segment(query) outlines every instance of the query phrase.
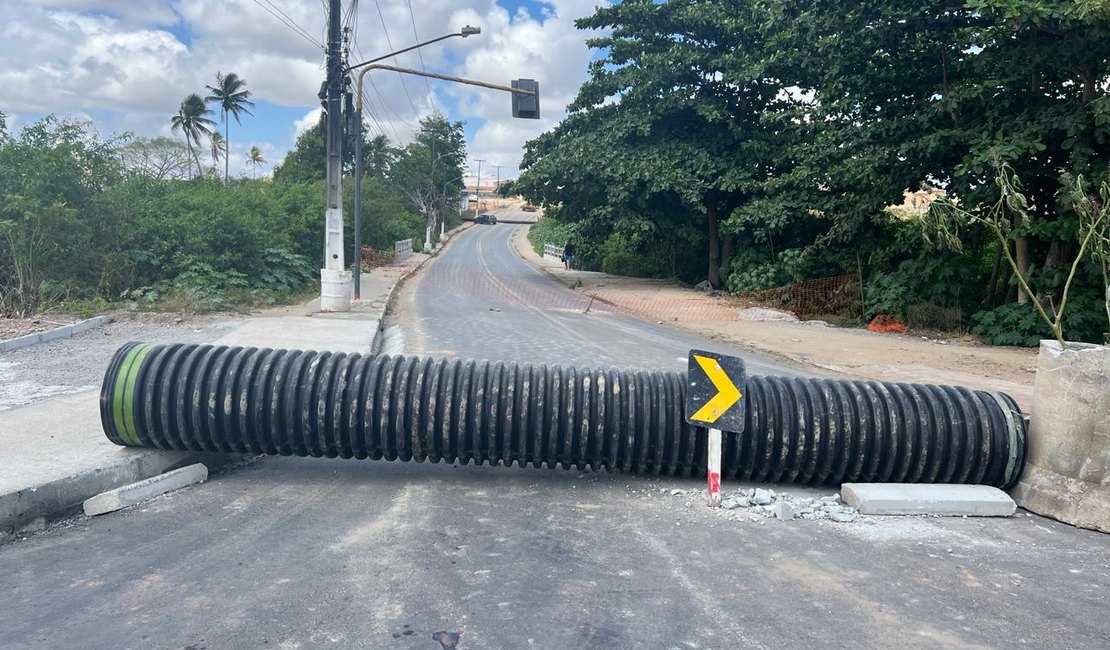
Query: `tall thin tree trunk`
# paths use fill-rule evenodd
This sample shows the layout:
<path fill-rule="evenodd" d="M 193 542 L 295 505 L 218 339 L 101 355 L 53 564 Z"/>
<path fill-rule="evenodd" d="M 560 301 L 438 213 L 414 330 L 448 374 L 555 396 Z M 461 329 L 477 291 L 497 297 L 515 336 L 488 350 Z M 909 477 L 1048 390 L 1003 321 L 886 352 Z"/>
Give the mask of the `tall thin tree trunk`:
<path fill-rule="evenodd" d="M 229 170 L 229 155 L 230 150 L 229 127 L 229 122 L 226 108 L 224 111 L 225 135 L 226 150 L 224 154 L 225 162 L 225 176 L 224 180 L 225 186 L 228 182 Z"/>
<path fill-rule="evenodd" d="M 720 250 L 719 223 L 715 211 L 711 209 L 707 212 L 707 216 L 709 223 L 709 230 L 708 281 L 712 288 L 716 289 L 720 287 Z"/>
<path fill-rule="evenodd" d="M 731 260 L 733 255 L 734 243 L 734 235 L 728 234 L 722 238 L 720 270 L 722 285 L 726 284 L 731 270 Z"/>
<path fill-rule="evenodd" d="M 996 295 L 999 293 L 998 284 L 1001 274 L 1003 259 L 1003 251 L 1000 245 L 996 247 L 996 253 L 989 282 L 988 283 L 986 293 L 984 297 L 983 304 L 993 306 L 995 303 Z"/>
<path fill-rule="evenodd" d="M 1028 272 L 1030 265 L 1028 239 L 1022 235 L 1015 240 L 1015 259 L 1019 274 L 1028 281 Z M 1017 303 L 1022 304 L 1028 304 L 1029 300 L 1029 296 L 1024 291 L 1019 289 L 1017 296 Z M 1013 226 L 1015 230 L 1019 229 L 1022 224 L 1022 220 L 1020 216 L 1015 216 Z"/>

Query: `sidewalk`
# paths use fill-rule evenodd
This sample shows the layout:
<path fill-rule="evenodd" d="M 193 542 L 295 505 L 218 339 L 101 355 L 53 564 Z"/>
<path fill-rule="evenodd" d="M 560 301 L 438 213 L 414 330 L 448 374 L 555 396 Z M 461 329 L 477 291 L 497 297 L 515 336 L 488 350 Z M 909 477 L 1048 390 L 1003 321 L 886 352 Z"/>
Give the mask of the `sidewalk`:
<path fill-rule="evenodd" d="M 565 271 L 561 262 L 536 255 L 523 229 L 513 239 L 518 254 L 568 286 L 608 304 L 621 311 L 762 354 L 774 356 L 804 367 L 816 368 L 848 378 L 899 382 L 953 384 L 978 389 L 1002 390 L 1012 396 L 1027 413 L 1031 407 L 1038 350 L 981 345 L 969 339 L 945 338 L 923 340 L 921 336 L 877 333 L 860 328 L 831 327 L 819 322 L 741 321 L 739 305 L 723 297 L 717 297 L 667 281 L 624 277 L 595 272 Z"/>
<path fill-rule="evenodd" d="M 120 447 L 109 442 L 102 434 L 99 413 L 99 389 L 55 398 L 0 412 L 0 543 L 17 532 L 41 528 L 46 522 L 77 512 L 86 497 L 194 462 L 225 464 L 239 459 L 234 457 Z M 380 344 L 382 318 L 389 299 L 399 281 L 417 269 L 430 256 L 416 252 L 402 263 L 362 274 L 361 300 L 353 303 L 351 313 L 318 314 L 318 299 L 301 305 L 278 308 L 250 318 L 211 344 L 280 348 L 292 348 L 369 353 Z"/>

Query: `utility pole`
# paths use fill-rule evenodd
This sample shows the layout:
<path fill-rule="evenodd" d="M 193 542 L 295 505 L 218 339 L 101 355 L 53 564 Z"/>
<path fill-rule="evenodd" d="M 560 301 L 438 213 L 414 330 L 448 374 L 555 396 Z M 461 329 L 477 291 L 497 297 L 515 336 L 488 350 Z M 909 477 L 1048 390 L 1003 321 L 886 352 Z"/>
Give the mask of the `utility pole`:
<path fill-rule="evenodd" d="M 481 211 L 481 197 L 480 193 L 481 171 L 481 163 L 485 162 L 485 159 L 474 159 L 478 164 L 477 172 L 476 191 L 476 214 Z"/>
<path fill-rule="evenodd" d="M 500 196 L 500 170 L 504 165 L 494 165 L 497 172 L 495 188 L 495 195 Z M 496 205 L 501 205 L 499 201 Z"/>
<path fill-rule="evenodd" d="M 437 134 L 433 131 L 429 132 L 422 128 L 422 133 L 431 133 L 430 157 L 431 165 L 429 180 L 429 194 L 433 199 L 426 215 L 426 233 L 424 241 L 424 252 L 432 252 L 432 245 L 431 240 L 433 235 L 434 223 L 434 215 L 433 211 L 436 205 L 434 189 L 435 187 L 435 181 L 434 177 L 436 165 L 435 138 Z"/>
<path fill-rule="evenodd" d="M 342 19 L 341 0 L 329 0 L 326 99 L 326 136 L 327 164 L 326 182 L 327 192 L 325 235 L 325 267 L 321 269 L 321 312 L 350 312 L 352 275 L 345 268 L 343 244 L 343 223 L 341 186 L 342 164 L 342 132 L 343 128 L 342 101 L 346 72 L 341 49 L 341 23 Z"/>

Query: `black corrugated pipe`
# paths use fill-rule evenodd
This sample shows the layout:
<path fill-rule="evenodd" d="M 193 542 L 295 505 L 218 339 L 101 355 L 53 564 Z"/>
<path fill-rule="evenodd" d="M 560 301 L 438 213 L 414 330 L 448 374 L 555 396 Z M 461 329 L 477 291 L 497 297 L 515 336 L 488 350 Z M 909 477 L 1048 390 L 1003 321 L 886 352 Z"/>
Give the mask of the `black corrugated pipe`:
<path fill-rule="evenodd" d="M 494 362 L 190 345 L 129 344 L 117 351 L 106 374 L 101 395 L 101 415 L 106 436 L 116 444 L 196 451 L 452 462 L 607 468 L 642 474 L 701 477 L 706 473 L 706 431 L 684 422 L 685 373 L 594 369 Z M 744 391 L 747 424 L 743 434 L 724 434 L 722 478 L 826 485 L 853 481 L 979 483 L 1007 488 L 1016 481 L 1025 464 L 1025 421 L 1013 400 L 1001 393 L 942 386 L 749 376 Z"/>

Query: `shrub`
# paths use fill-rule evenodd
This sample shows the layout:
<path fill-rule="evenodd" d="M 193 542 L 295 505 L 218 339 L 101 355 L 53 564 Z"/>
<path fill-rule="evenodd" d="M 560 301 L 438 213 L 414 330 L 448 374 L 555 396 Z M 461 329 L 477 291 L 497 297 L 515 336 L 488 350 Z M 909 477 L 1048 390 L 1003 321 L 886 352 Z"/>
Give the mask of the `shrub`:
<path fill-rule="evenodd" d="M 618 232 L 611 235 L 602 243 L 600 250 L 602 271 L 616 275 L 663 278 L 671 276 L 671 252 L 655 240 L 638 240 Z"/>

